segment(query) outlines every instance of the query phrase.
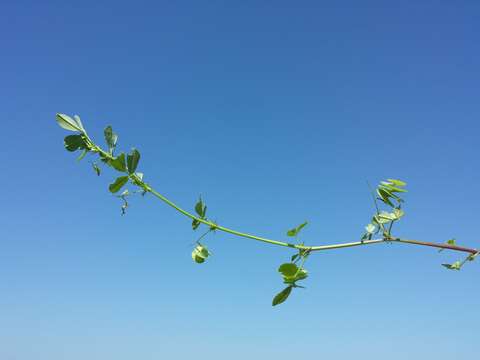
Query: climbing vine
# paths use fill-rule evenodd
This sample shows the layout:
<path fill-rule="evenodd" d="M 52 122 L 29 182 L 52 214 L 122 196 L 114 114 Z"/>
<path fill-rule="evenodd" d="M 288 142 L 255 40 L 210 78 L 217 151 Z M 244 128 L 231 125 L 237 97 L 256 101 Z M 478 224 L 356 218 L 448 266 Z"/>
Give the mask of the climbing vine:
<path fill-rule="evenodd" d="M 291 294 L 294 289 L 304 287 L 297 283 L 304 280 L 308 277 L 308 272 L 305 267 L 305 262 L 313 252 L 339 249 L 349 247 L 369 245 L 383 242 L 408 244 L 438 248 L 440 252 L 444 250 L 450 250 L 467 253 L 467 257 L 450 264 L 441 264 L 448 270 L 460 270 L 465 263 L 473 260 L 480 254 L 480 250 L 458 246 L 454 238 L 442 243 L 436 243 L 400 238 L 393 235 L 394 225 L 404 217 L 405 213 L 403 209 L 404 202 L 403 195 L 406 191 L 406 182 L 396 179 L 389 179 L 380 182 L 375 189 L 371 188 L 372 198 L 375 208 L 374 214 L 357 241 L 345 243 L 326 245 L 308 245 L 298 240 L 301 230 L 309 224 L 305 222 L 287 231 L 286 236 L 291 240 L 282 241 L 265 238 L 224 227 L 207 217 L 207 206 L 201 196 L 196 202 L 193 208 L 194 213 L 185 210 L 154 189 L 144 181 L 144 175 L 137 170 L 141 156 L 139 151 L 134 148 L 127 154 L 121 152 L 117 154 L 116 150 L 118 138 L 111 126 L 107 126 L 104 131 L 106 150 L 94 142 L 87 133 L 79 116 L 70 116 L 63 114 L 57 114 L 56 121 L 64 129 L 75 133 L 65 137 L 64 141 L 65 149 L 71 152 L 80 151 L 78 161 L 82 159 L 89 153 L 99 156 L 97 161 L 91 163 L 95 174 L 100 177 L 102 165 L 111 168 L 121 174 L 108 186 L 109 191 L 121 200 L 121 215 L 125 214 L 129 205 L 128 201 L 131 196 L 137 194 L 145 195 L 150 194 L 159 199 L 192 221 L 191 225 L 193 232 L 204 227 L 204 232 L 198 237 L 191 255 L 194 262 L 200 264 L 204 263 L 212 254 L 202 240 L 212 232 L 218 231 L 269 244 L 293 249 L 297 252 L 290 257 L 290 261 L 283 263 L 277 268 L 285 286 L 272 300 L 273 306 L 283 303 Z M 128 182 L 137 189 L 131 192 L 125 188 Z"/>

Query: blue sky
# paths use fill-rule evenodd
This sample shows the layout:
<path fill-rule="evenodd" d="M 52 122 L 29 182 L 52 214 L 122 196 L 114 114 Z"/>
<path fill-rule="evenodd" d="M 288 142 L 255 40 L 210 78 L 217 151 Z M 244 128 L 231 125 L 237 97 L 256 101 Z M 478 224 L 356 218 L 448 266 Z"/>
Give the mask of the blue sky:
<path fill-rule="evenodd" d="M 207 358 L 219 359 L 316 357 L 387 359 L 421 358 L 466 359 L 477 351 L 480 264 L 471 263 L 460 272 L 448 272 L 439 264 L 459 258 L 456 254 L 398 244 L 364 247 L 314 254 L 305 265 L 311 276 L 304 282 L 308 289 L 296 291 L 284 305 L 271 308 L 271 297 L 283 287 L 276 269 L 293 251 L 219 233 L 205 241 L 214 254 L 205 265 L 194 264 L 189 257 L 195 237 L 188 221 L 152 197 L 133 199 L 127 216 L 120 216 L 120 203 L 106 189 L 115 174 L 108 171 L 96 178 L 87 158 L 80 163 L 62 148 L 65 132 L 53 121 L 56 112 L 80 115 L 91 136 L 101 142 L 103 127 L 110 123 L 119 135 L 119 148 L 138 147 L 142 154 L 140 167 L 150 185 L 188 209 L 202 193 L 212 217 L 223 225 L 282 240 L 286 230 L 307 219 L 310 223 L 301 236 L 308 245 L 358 240 L 373 211 L 366 183 L 396 176 L 409 182 L 405 216 L 395 234 L 425 241 L 443 242 L 452 237 L 465 246 L 478 247 L 478 145 L 480 105 L 478 96 L 480 49 L 478 45 L 480 5 L 475 1 L 368 1 L 118 2 L 12 1 L 1 4 L 0 108 L 3 174 L 2 189 L 0 272 L 0 358 L 10 360 Z"/>

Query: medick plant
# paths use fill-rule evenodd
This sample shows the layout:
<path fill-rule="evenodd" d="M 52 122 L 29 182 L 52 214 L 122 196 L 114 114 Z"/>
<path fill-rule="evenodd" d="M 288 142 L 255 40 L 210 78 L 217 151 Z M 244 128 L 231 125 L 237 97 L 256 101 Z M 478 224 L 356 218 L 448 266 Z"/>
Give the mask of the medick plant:
<path fill-rule="evenodd" d="M 308 272 L 305 268 L 305 263 L 311 254 L 315 252 L 380 243 L 401 243 L 438 248 L 440 252 L 446 249 L 469 254 L 463 259 L 450 264 L 441 264 L 449 270 L 460 270 L 467 261 L 473 261 L 479 254 L 480 250 L 458 246 L 453 238 L 443 243 L 436 243 L 405 239 L 394 236 L 392 232 L 394 226 L 405 214 L 403 207 L 404 201 L 401 196 L 406 192 L 406 183 L 400 180 L 392 179 L 381 181 L 375 190 L 371 189 L 375 210 L 370 222 L 365 226 L 365 230 L 358 241 L 327 245 L 307 245 L 297 239 L 307 221 L 287 231 L 286 235 L 291 241 L 279 241 L 241 232 L 219 225 L 207 216 L 207 207 L 201 196 L 194 206 L 194 213 L 185 210 L 155 190 L 145 182 L 143 173 L 137 171 L 140 159 L 140 152 L 134 148 L 127 154 L 123 152 L 116 153 L 116 149 L 118 137 L 113 131 L 111 126 L 107 126 L 104 131 L 106 150 L 92 141 L 78 116 L 71 117 L 64 114 L 57 114 L 56 119 L 59 125 L 64 129 L 75 133 L 65 137 L 64 142 L 65 147 L 69 152 L 81 151 L 78 161 L 82 159 L 89 153 L 98 155 L 100 163 L 92 162 L 94 172 L 99 176 L 101 172 L 100 164 L 109 167 L 121 174 L 108 187 L 110 192 L 122 200 L 121 211 L 122 215 L 126 213 L 129 197 L 137 193 L 142 195 L 150 194 L 159 199 L 192 221 L 191 226 L 194 231 L 204 227 L 204 232 L 198 237 L 191 255 L 194 262 L 200 264 L 205 262 L 212 254 L 204 243 L 205 236 L 213 232 L 223 232 L 273 245 L 285 247 L 295 250 L 289 261 L 281 264 L 278 270 L 285 286 L 279 293 L 275 295 L 272 302 L 273 306 L 283 303 L 295 288 L 304 288 L 298 283 L 308 278 Z M 137 189 L 132 192 L 125 188 L 128 182 Z"/>

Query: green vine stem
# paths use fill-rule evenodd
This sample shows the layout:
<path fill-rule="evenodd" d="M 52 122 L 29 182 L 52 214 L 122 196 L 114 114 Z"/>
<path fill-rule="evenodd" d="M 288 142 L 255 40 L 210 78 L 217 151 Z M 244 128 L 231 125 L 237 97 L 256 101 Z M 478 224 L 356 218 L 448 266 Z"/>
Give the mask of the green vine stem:
<path fill-rule="evenodd" d="M 180 213 L 189 218 L 204 224 L 216 230 L 231 234 L 237 236 L 271 244 L 274 245 L 310 251 L 310 252 L 317 251 L 333 250 L 338 249 L 387 242 L 396 242 L 415 245 L 426 246 L 462 252 L 466 252 L 474 255 L 479 253 L 480 251 L 476 249 L 463 247 L 441 243 L 437 243 L 403 239 L 399 238 L 386 237 L 375 239 L 335 244 L 311 246 L 300 245 L 277 240 L 270 239 L 242 232 L 225 227 L 199 217 L 185 210 L 166 197 L 155 190 L 147 184 L 135 174 L 128 174 L 132 181 L 146 192 L 150 193 Z M 102 157 L 110 160 L 114 160 L 114 156 L 110 153 L 105 151 L 99 146 L 93 142 L 83 127 L 78 131 L 82 132 L 90 149 L 94 153 L 99 153 Z"/>
<path fill-rule="evenodd" d="M 394 224 L 405 214 L 402 208 L 404 200 L 399 196 L 405 192 L 405 183 L 400 180 L 390 179 L 380 182 L 376 190 L 376 195 L 370 186 L 376 211 L 370 223 L 365 227 L 366 231 L 359 241 L 334 244 L 308 246 L 303 243 L 295 243 L 271 239 L 239 231 L 218 224 L 206 218 L 206 207 L 201 198 L 195 206 L 196 215 L 184 209 L 154 189 L 143 180 L 143 174 L 136 172 L 140 157 L 138 150 L 134 149 L 126 156 L 124 152 L 114 157 L 114 152 L 118 137 L 109 125 L 104 132 L 108 148 L 107 152 L 89 138 L 78 115 L 72 118 L 63 114 L 57 114 L 57 122 L 62 128 L 78 133 L 65 137 L 65 146 L 68 151 L 82 150 L 79 161 L 88 153 L 98 154 L 102 162 L 116 170 L 122 174 L 109 187 L 110 192 L 117 193 L 129 182 L 138 187 L 143 194 L 149 193 L 192 221 L 192 229 L 196 230 L 202 223 L 210 229 L 197 240 L 197 245 L 192 253 L 193 260 L 198 263 L 203 263 L 210 253 L 206 247 L 199 241 L 212 231 L 219 231 L 236 236 L 274 245 L 296 249 L 298 253 L 292 256 L 290 262 L 282 264 L 277 271 L 281 274 L 287 287 L 275 296 L 272 302 L 273 306 L 283 303 L 289 296 L 293 289 L 301 287 L 296 283 L 308 277 L 308 272 L 303 266 L 306 259 L 312 252 L 331 250 L 382 243 L 399 243 L 437 248 L 441 251 L 446 249 L 470 254 L 462 261 L 457 261 L 452 264 L 441 264 L 449 270 L 459 270 L 468 261 L 472 261 L 480 254 L 479 250 L 456 245 L 455 239 L 451 239 L 444 243 L 437 243 L 406 239 L 392 236 L 391 232 Z M 306 226 L 308 222 L 304 223 L 288 231 L 287 236 L 296 238 L 301 229 Z M 131 194 L 125 189 L 122 194 L 116 196 L 123 200 L 122 215 L 128 206 L 127 197 Z M 380 211 L 379 202 L 388 207 L 390 211 Z M 100 169 L 95 162 L 93 166 L 96 173 L 100 176 Z M 381 238 L 372 239 L 373 235 L 381 233 Z M 295 263 L 300 259 L 302 260 L 299 268 Z"/>
<path fill-rule="evenodd" d="M 217 230 L 232 234 L 237 236 L 251 239 L 275 245 L 311 251 L 322 251 L 373 244 L 385 242 L 397 242 L 401 243 L 433 247 L 441 249 L 446 249 L 474 254 L 478 253 L 479 251 L 475 249 L 445 244 L 395 238 L 384 238 L 361 241 L 335 244 L 312 246 L 299 245 L 266 238 L 234 230 L 208 221 L 200 218 L 183 209 L 150 187 L 148 191 L 161 200 L 179 212 L 193 220 L 196 220 L 208 226 L 212 226 Z"/>

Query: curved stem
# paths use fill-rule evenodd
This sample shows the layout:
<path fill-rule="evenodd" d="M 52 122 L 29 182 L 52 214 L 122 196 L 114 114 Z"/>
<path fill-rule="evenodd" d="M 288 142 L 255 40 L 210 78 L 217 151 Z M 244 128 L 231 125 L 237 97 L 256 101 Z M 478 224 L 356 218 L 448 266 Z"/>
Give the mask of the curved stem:
<path fill-rule="evenodd" d="M 269 239 L 262 237 L 241 232 L 222 226 L 216 224 L 212 222 L 198 217 L 183 209 L 158 192 L 151 188 L 148 188 L 148 191 L 161 200 L 178 211 L 179 212 L 193 220 L 196 220 L 208 226 L 210 226 L 218 230 L 238 236 L 253 239 L 259 241 L 281 246 L 307 250 L 311 248 L 311 247 L 284 242 L 276 240 Z"/>
<path fill-rule="evenodd" d="M 148 191 L 158 198 L 184 215 L 194 220 L 196 220 L 208 226 L 211 226 L 218 230 L 238 236 L 285 247 L 289 247 L 302 250 L 317 251 L 321 251 L 337 249 L 365 245 L 374 244 L 384 242 L 389 242 L 393 241 L 402 243 L 433 247 L 471 253 L 472 254 L 477 254 L 479 250 L 452 245 L 420 241 L 395 238 L 390 239 L 386 238 L 368 240 L 345 243 L 314 246 L 309 246 L 299 245 L 265 238 L 241 232 L 221 226 L 207 220 L 200 218 L 181 208 L 161 194 L 148 186 Z"/>
<path fill-rule="evenodd" d="M 478 255 L 480 251 L 476 249 L 469 248 L 452 245 L 396 238 L 386 237 L 379 239 L 366 240 L 360 241 L 336 244 L 313 246 L 308 246 L 295 244 L 266 238 L 238 231 L 216 224 L 206 219 L 200 218 L 182 208 L 155 190 L 145 183 L 136 174 L 129 174 L 130 178 L 145 191 L 150 193 L 185 216 L 211 227 L 213 229 L 229 233 L 233 235 L 279 246 L 294 248 L 299 250 L 318 251 L 332 250 L 336 249 L 394 241 L 402 243 L 446 249 L 463 252 L 467 252 L 473 255 Z M 111 154 L 106 152 L 94 143 L 85 132 L 84 134 L 92 146 L 93 151 L 100 153 L 104 157 L 113 161 L 114 158 Z"/>

